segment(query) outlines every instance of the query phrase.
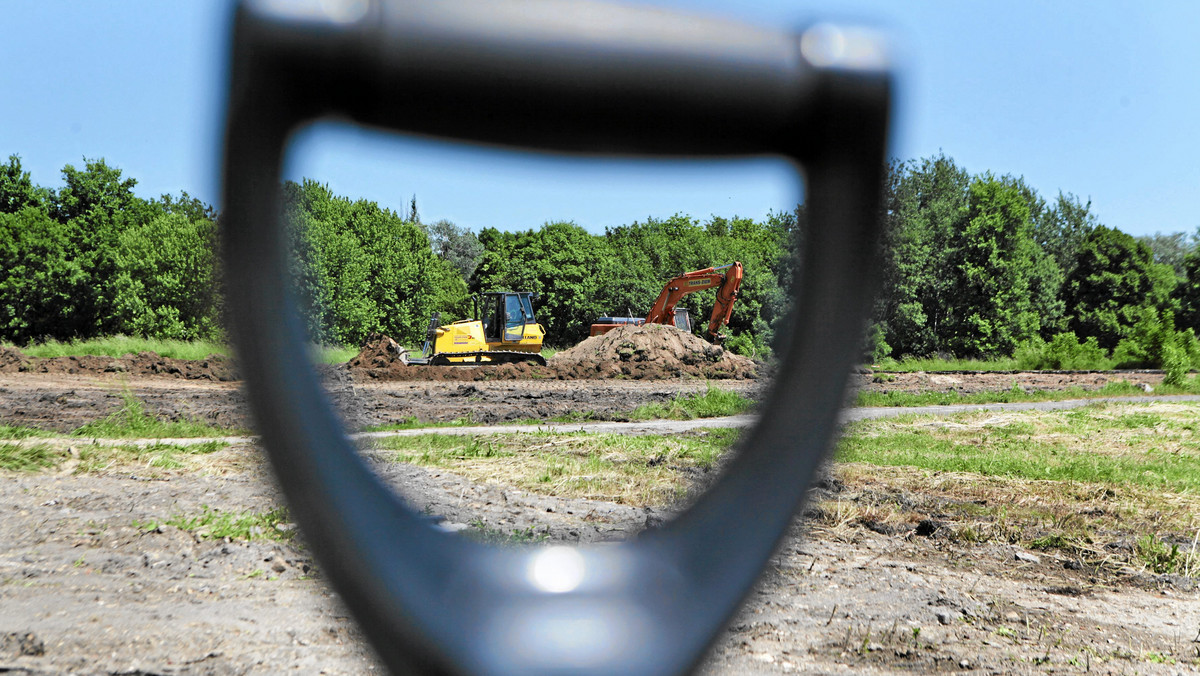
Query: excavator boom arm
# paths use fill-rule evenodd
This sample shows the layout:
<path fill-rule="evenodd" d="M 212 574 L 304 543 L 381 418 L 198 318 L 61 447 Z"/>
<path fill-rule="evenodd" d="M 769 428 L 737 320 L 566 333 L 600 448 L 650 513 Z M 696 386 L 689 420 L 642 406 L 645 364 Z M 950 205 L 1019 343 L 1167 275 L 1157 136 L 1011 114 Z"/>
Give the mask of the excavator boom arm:
<path fill-rule="evenodd" d="M 708 330 L 711 339 L 719 339 L 719 328 L 727 323 L 742 280 L 742 266 L 739 261 L 725 266 L 707 268 L 686 273 L 670 280 L 663 288 L 646 318 L 645 323 L 669 324 L 673 322 L 676 304 L 685 296 L 691 293 L 715 287 L 719 287 Z"/>
<path fill-rule="evenodd" d="M 743 275 L 743 268 L 740 262 L 734 262 L 731 266 L 718 290 L 707 331 L 712 342 L 721 342 L 722 336 L 719 330 L 729 322 L 735 300 L 737 299 Z"/>

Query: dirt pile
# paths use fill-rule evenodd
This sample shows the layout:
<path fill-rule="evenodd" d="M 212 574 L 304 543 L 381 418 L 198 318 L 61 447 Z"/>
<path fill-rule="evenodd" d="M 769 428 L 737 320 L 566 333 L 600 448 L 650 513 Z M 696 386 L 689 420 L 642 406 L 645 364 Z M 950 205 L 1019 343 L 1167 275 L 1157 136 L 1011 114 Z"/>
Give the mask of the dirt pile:
<path fill-rule="evenodd" d="M 349 367 L 355 369 L 386 369 L 398 362 L 404 365 L 408 351 L 388 336 L 372 332 L 367 338 L 359 353 L 348 362 Z"/>
<path fill-rule="evenodd" d="M 754 362 L 695 336 L 667 325 L 650 324 L 641 326 L 623 326 L 602 335 L 589 338 L 572 348 L 554 355 L 549 363 L 562 377 L 595 378 L 625 377 L 639 379 L 671 378 L 685 376 L 719 379 L 738 379 L 755 378 L 757 369 Z"/>
<path fill-rule="evenodd" d="M 154 352 L 143 352 L 116 357 L 87 355 L 44 358 L 31 357 L 14 348 L 0 347 L 0 373 L 31 373 L 61 375 L 127 374 L 137 376 L 162 376 L 193 380 L 230 381 L 239 379 L 231 359 L 220 355 L 210 355 L 204 359 L 190 360 L 163 357 Z"/>
<path fill-rule="evenodd" d="M 18 372 L 28 370 L 30 359 L 19 350 L 14 348 L 0 346 L 0 372 Z"/>

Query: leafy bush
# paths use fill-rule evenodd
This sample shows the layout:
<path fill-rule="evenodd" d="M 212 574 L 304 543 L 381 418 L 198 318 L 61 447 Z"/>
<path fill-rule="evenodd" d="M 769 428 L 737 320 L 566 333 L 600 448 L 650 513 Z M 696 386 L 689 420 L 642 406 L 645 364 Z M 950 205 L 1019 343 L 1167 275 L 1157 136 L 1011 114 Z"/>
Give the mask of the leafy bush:
<path fill-rule="evenodd" d="M 1166 343 L 1163 347 L 1161 368 L 1165 371 L 1163 384 L 1181 387 L 1185 385 L 1187 375 L 1191 365 L 1187 357 L 1186 351 L 1174 343 Z"/>
<path fill-rule="evenodd" d="M 140 336 L 179 340 L 191 340 L 213 338 L 219 336 L 218 297 L 215 256 L 216 242 L 215 222 L 205 219 L 192 220 L 181 214 L 167 214 L 142 224 L 136 224 L 119 233 L 114 306 L 122 324 L 127 332 Z"/>
<path fill-rule="evenodd" d="M 1038 336 L 1021 343 L 1013 354 L 1020 368 L 1024 370 L 1104 370 L 1112 367 L 1112 362 L 1094 336 L 1081 343 L 1072 331 L 1056 334 L 1048 344 Z"/>
<path fill-rule="evenodd" d="M 435 301 L 445 309 L 456 306 L 465 290 L 454 267 L 435 257 L 425 232 L 418 226 L 367 200 L 354 201 L 333 195 L 327 187 L 309 179 L 300 184 L 288 182 L 284 187 L 284 214 L 290 226 L 294 278 L 305 310 L 310 337 L 317 342 L 359 346 L 370 332 L 383 332 L 403 342 L 415 342 L 422 336 Z M 437 286 L 441 280 L 456 281 L 457 287 Z"/>
<path fill-rule="evenodd" d="M 1131 329 L 1128 336 L 1120 341 L 1112 354 L 1118 368 L 1161 368 L 1167 371 L 1165 383 L 1180 385 L 1189 369 L 1200 366 L 1200 343 L 1192 329 L 1176 331 L 1173 316 L 1170 312 L 1160 312 L 1145 310 Z"/>
<path fill-rule="evenodd" d="M 760 336 L 749 332 L 729 336 L 725 341 L 723 346 L 728 350 L 740 355 L 761 360 L 769 359 L 772 354 L 771 346 L 764 341 Z"/>

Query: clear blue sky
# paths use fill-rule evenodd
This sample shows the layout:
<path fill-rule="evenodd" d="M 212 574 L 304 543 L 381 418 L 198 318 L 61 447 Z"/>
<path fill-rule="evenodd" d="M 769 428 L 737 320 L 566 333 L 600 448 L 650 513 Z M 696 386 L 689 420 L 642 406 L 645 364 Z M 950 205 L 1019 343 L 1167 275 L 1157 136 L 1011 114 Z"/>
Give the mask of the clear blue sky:
<path fill-rule="evenodd" d="M 1064 1 L 975 2 L 867 0 L 833 3 L 756 0 L 655 0 L 660 4 L 743 18 L 751 22 L 798 27 L 817 17 L 865 21 L 887 29 L 898 42 L 902 72 L 892 154 L 903 159 L 945 153 L 970 171 L 1020 175 L 1049 200 L 1061 190 L 1090 200 L 1100 221 L 1135 235 L 1194 230 L 1200 225 L 1200 39 L 1200 2 L 1185 0 L 1139 3 Z M 218 156 L 230 3 L 223 0 L 119 1 L 7 0 L 0 11 L 0 157 L 18 153 L 37 184 L 58 186 L 63 165 L 101 156 L 139 182 L 138 193 L 148 197 L 183 190 L 217 205 Z M 704 219 L 712 215 L 760 217 L 796 201 L 792 179 L 777 161 L 748 161 L 720 167 L 555 160 L 465 149 L 328 127 L 305 133 L 289 158 L 289 175 L 316 177 L 340 194 L 371 199 L 400 211 L 415 193 L 424 221 L 446 218 L 467 227 L 533 228 L 548 220 L 572 220 L 592 230 L 680 212 Z"/>

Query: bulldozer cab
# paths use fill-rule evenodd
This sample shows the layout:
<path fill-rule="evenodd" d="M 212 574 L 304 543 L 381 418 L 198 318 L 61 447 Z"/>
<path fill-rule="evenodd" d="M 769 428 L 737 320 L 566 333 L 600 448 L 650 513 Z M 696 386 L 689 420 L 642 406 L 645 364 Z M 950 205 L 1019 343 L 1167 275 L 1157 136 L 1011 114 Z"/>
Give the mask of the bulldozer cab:
<path fill-rule="evenodd" d="M 483 324 L 484 339 L 489 343 L 504 342 L 519 342 L 524 338 L 526 325 L 537 323 L 532 308 L 533 293 L 525 292 L 496 292 L 482 294 L 477 300 L 477 313 Z"/>

